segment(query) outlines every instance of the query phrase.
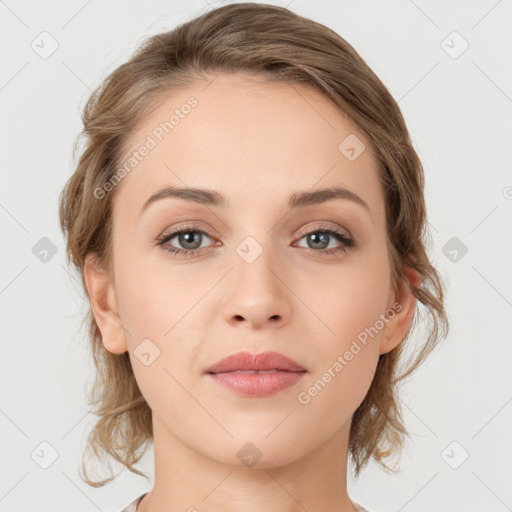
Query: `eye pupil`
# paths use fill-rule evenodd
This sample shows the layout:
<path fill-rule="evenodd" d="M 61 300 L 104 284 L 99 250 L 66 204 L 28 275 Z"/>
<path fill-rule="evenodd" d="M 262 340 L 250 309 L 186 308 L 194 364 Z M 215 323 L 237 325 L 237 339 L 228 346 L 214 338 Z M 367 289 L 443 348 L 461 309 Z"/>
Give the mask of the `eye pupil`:
<path fill-rule="evenodd" d="M 325 233 L 321 232 L 318 232 L 321 234 L 313 233 L 309 234 L 308 237 L 308 244 L 310 239 L 311 241 L 312 239 L 313 247 L 311 248 L 318 248 L 318 243 L 321 245 L 325 244 L 325 247 L 321 247 L 319 248 L 324 248 L 328 246 L 328 239 L 329 235 Z"/>
<path fill-rule="evenodd" d="M 196 231 L 189 231 L 180 233 L 179 238 L 179 242 L 182 246 L 187 248 L 192 249 L 200 247 L 201 243 L 201 234 Z M 190 247 L 186 244 L 191 244 L 194 246 Z"/>

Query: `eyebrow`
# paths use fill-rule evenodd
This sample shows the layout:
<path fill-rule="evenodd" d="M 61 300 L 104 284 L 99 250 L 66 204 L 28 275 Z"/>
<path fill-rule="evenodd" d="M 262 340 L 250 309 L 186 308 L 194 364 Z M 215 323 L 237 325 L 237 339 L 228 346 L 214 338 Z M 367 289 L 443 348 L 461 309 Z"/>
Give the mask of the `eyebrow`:
<path fill-rule="evenodd" d="M 208 206 L 224 207 L 225 208 L 229 206 L 229 202 L 225 196 L 215 190 L 199 188 L 184 188 L 173 186 L 167 186 L 157 191 L 148 198 L 140 211 L 140 215 L 153 203 L 160 200 L 171 198 L 178 198 Z M 320 204 L 330 200 L 337 199 L 349 200 L 363 207 L 371 214 L 368 204 L 359 196 L 347 189 L 339 187 L 333 187 L 312 191 L 303 191 L 294 193 L 289 197 L 288 206 L 290 209 L 299 208 Z"/>

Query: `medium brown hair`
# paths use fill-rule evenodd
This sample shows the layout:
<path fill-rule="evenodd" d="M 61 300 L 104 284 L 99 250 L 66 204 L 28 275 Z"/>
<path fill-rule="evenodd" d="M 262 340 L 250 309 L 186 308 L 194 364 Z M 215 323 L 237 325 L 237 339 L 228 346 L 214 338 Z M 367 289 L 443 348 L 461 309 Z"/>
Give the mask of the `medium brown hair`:
<path fill-rule="evenodd" d="M 84 260 L 89 253 L 94 253 L 105 268 L 111 271 L 112 227 L 111 202 L 120 187 L 116 187 L 99 201 L 93 191 L 105 187 L 120 165 L 124 146 L 136 127 L 157 103 L 172 91 L 221 73 L 243 72 L 270 80 L 312 87 L 326 97 L 365 134 L 378 165 L 378 174 L 385 197 L 387 234 L 392 284 L 395 292 L 407 277 L 405 271 L 409 266 L 417 271 L 420 283 L 408 282 L 417 302 L 411 324 L 402 342 L 390 352 L 381 355 L 369 391 L 352 418 L 349 447 L 355 477 L 372 458 L 386 471 L 395 471 L 387 461 L 400 453 L 406 432 L 396 385 L 420 365 L 448 331 L 448 322 L 443 303 L 444 286 L 426 251 L 429 243 L 424 194 L 424 173 L 398 105 L 384 85 L 350 44 L 331 29 L 282 7 L 252 3 L 237 3 L 214 9 L 170 31 L 146 38 L 130 59 L 112 72 L 88 99 L 82 115 L 85 144 L 76 169 L 60 195 L 60 223 L 67 240 L 67 260 L 79 270 L 84 291 Z M 89 306 L 86 318 L 90 347 L 96 370 L 95 381 L 88 393 L 89 405 L 96 406 L 95 414 L 99 417 L 87 440 L 86 453 L 92 452 L 94 460 L 101 460 L 106 453 L 134 473 L 147 476 L 135 468 L 152 436 L 152 413 L 138 387 L 127 352 L 120 355 L 108 352 L 103 345 L 100 331 Z M 412 356 L 405 361 L 405 347 L 418 320 L 420 309 L 424 311 L 425 335 L 421 341 L 416 337 Z M 102 486 L 115 476 L 97 482 L 89 479 L 83 454 L 82 467 L 85 482 L 94 487 Z"/>

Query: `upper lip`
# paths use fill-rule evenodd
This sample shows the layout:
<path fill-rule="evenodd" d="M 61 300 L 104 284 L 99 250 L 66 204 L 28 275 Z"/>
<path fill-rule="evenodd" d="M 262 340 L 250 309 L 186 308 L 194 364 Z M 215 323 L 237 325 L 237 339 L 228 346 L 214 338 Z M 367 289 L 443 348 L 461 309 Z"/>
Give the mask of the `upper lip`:
<path fill-rule="evenodd" d="M 300 372 L 307 371 L 300 364 L 289 358 L 279 353 L 270 351 L 258 353 L 251 353 L 247 351 L 242 351 L 231 355 L 218 361 L 207 369 L 205 373 L 222 373 L 231 372 L 239 370 L 253 371 L 264 370 L 279 370 Z"/>

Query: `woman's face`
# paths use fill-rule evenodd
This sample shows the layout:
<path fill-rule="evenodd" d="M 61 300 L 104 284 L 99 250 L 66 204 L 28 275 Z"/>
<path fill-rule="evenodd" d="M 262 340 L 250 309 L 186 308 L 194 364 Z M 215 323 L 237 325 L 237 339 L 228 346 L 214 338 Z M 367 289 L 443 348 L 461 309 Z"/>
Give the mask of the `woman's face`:
<path fill-rule="evenodd" d="M 386 239 L 384 198 L 368 143 L 358 129 L 320 94 L 297 84 L 269 83 L 239 74 L 220 75 L 211 83 L 205 82 L 172 94 L 149 115 L 130 138 L 123 161 L 127 165 L 113 204 L 113 298 L 122 329 L 110 319 L 100 321 L 105 347 L 116 354 L 128 350 L 138 384 L 153 413 L 154 425 L 171 438 L 219 462 L 241 466 L 240 449 L 256 450 L 245 443 L 251 442 L 261 454 L 259 465 L 285 464 L 307 454 L 349 426 L 352 415 L 369 389 L 379 355 L 397 346 L 407 326 L 398 323 L 400 306 L 392 293 Z M 301 365 L 306 371 L 296 375 L 292 385 L 263 395 L 249 395 L 223 386 L 205 371 L 215 362 L 238 351 L 280 353 Z M 189 196 L 166 195 L 146 203 L 153 195 L 168 187 L 182 190 Z M 237 376 L 232 379 L 259 381 L 278 379 L 277 375 Z M 317 191 L 336 188 L 347 190 L 335 198 Z M 218 202 L 192 189 L 208 190 Z M 337 229 L 341 239 L 327 230 Z M 183 235 L 171 233 L 185 227 Z"/>

